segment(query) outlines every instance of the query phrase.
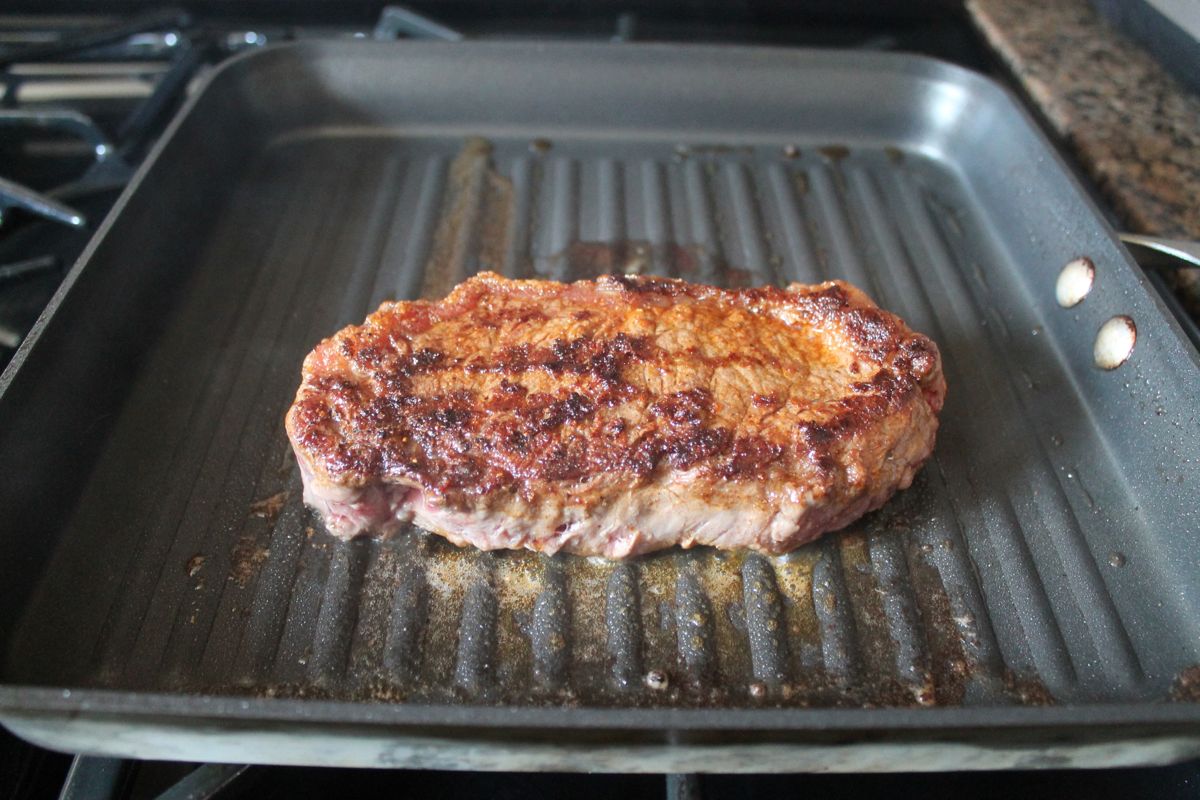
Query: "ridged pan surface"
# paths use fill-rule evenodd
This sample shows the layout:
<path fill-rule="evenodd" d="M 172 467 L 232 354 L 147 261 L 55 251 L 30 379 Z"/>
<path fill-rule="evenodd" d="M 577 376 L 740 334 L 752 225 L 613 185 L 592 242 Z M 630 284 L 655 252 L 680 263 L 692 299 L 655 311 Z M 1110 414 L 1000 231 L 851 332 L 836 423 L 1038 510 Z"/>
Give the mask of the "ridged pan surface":
<path fill-rule="evenodd" d="M 241 62 L 213 81 L 126 201 L 25 364 L 90 357 L 113 363 L 56 395 L 61 408 L 39 412 L 78 440 L 81 454 L 37 513 L 13 500 L 27 545 L 28 590 L 6 624 L 5 683 L 191 694 L 322 698 L 407 703 L 572 707 L 806 707 L 1079 705 L 1188 699 L 1190 667 L 1200 661 L 1199 534 L 1193 510 L 1196 366 L 1060 165 L 998 90 L 927 61 L 813 55 L 703 50 L 689 79 L 687 49 L 632 48 L 650 87 L 623 86 L 616 50 L 589 48 L 554 81 L 542 73 L 568 63 L 565 51 L 349 47 L 282 50 Z M 475 553 L 414 529 L 391 540 L 335 541 L 302 503 L 299 478 L 282 426 L 305 354 L 321 339 L 392 298 L 435 297 L 482 268 L 513 276 L 574 280 L 612 271 L 667 275 L 731 287 L 846 278 L 941 346 L 949 389 L 936 451 L 911 488 L 846 530 L 783 557 L 679 549 L 620 563 L 521 552 Z M 1117 310 L 1136 316 L 1140 336 L 1132 361 L 1110 374 L 1091 365 L 1091 336 Z M 1098 263 L 1096 294 L 1071 311 L 1053 303 L 1057 269 L 1080 254 Z M 839 97 L 822 82 L 848 81 L 846 92 L 878 82 L 880 72 L 911 94 L 907 121 L 898 100 Z M 162 296 L 94 294 L 105 281 L 151 281 Z M 13 414 L 38 397 L 18 371 L 4 400 Z M 1030 157 L 971 128 L 1027 137 Z M 457 58 L 469 77 L 432 78 Z M 679 97 L 674 81 L 692 81 L 694 97 Z M 595 120 L 578 119 L 590 91 Z M 497 59 L 508 72 L 486 77 Z"/>

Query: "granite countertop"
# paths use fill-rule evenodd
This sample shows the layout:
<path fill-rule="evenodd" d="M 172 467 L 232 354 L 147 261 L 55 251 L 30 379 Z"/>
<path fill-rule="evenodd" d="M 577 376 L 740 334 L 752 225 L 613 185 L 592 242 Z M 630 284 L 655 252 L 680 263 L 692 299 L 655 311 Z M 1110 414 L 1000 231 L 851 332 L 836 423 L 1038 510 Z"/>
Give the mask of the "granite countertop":
<path fill-rule="evenodd" d="M 1200 240 L 1200 96 L 1193 94 L 1137 43 L 1111 26 L 1086 0 L 967 0 L 967 8 L 977 28 L 1006 62 L 1016 79 L 1070 148 L 1116 214 L 1124 228 L 1132 232 L 1181 239 Z M 1200 270 L 1183 270 L 1176 274 L 1177 290 L 1194 315 L 1200 313 Z"/>

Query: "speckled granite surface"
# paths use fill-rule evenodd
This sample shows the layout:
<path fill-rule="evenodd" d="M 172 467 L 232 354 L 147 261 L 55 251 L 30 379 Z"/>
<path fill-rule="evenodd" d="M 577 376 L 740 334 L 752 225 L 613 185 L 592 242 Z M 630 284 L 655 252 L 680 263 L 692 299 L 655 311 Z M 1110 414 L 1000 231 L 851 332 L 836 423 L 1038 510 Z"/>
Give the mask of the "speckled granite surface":
<path fill-rule="evenodd" d="M 1178 238 L 1200 239 L 1200 97 L 1190 92 L 1138 44 L 1110 26 L 1085 0 L 967 0 L 967 7 L 977 27 L 1008 64 L 1012 72 L 1075 153 L 1125 227 L 1134 232 Z M 1180 290 L 1194 314 L 1200 306 L 1200 270 L 1180 274 Z"/>

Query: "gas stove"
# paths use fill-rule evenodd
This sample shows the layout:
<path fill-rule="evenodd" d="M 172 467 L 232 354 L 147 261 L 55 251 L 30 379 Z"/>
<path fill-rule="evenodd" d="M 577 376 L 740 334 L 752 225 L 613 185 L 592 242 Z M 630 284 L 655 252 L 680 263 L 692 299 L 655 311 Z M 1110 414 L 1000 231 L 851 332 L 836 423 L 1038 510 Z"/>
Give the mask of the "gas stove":
<path fill-rule="evenodd" d="M 657 3 L 639 11 L 577 10 L 544 15 L 518 4 L 501 5 L 484 14 L 464 3 L 439 7 L 439 19 L 399 6 L 352 4 L 334 14 L 321 3 L 278 4 L 268 12 L 237 17 L 242 8 L 226 3 L 208 3 L 198 16 L 177 9 L 126 16 L 110 13 L 92 16 L 0 16 L 0 64 L 5 76 L 0 139 L 0 326 L 0 367 L 6 364 L 156 138 L 197 79 L 222 60 L 243 50 L 288 41 L 316 38 L 494 38 L 718 42 L 921 52 L 982 70 L 988 64 L 965 21 L 950 15 L 942 3 L 928 3 L 880 18 L 868 14 L 869 7 L 853 3 L 843 12 L 828 6 L 805 14 L 785 13 L 768 5 L 739 7 L 727 12 L 696 3 Z"/>
<path fill-rule="evenodd" d="M 513 2 L 482 9 L 465 2 L 415 9 L 369 3 L 262 3 L 242 5 L 208 1 L 192 8 L 127 15 L 116 2 L 89 16 L 0 16 L 0 66 L 6 75 L 0 115 L 0 367 L 7 363 L 179 105 L 205 73 L 239 51 L 305 38 L 493 38 L 723 42 L 919 52 L 1004 78 L 1002 70 L 951 3 L 925 2 L 881 13 L 869 3 L 817 4 L 805 14 L 767 4 L 740 4 L 729 10 L 700 3 L 640 3 L 543 14 L 544 9 Z M 1102 772 L 970 773 L 857 776 L 655 776 L 396 772 L 130 761 L 49 753 L 0 732 L 0 786 L 12 797 L 181 797 L 391 795 L 401 786 L 428 797 L 594 797 L 745 798 L 804 791 L 869 798 L 909 791 L 921 796 L 1113 796 L 1189 797 L 1200 777 L 1200 764 Z"/>

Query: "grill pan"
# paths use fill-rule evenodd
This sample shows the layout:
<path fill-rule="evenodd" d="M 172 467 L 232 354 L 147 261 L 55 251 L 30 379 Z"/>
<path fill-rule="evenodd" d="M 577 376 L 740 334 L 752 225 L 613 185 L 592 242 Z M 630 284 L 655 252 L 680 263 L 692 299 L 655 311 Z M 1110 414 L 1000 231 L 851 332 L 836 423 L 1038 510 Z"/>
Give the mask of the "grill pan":
<path fill-rule="evenodd" d="M 1199 462 L 1197 357 L 1060 160 L 1013 99 L 987 79 L 937 61 L 902 55 L 640 45 L 302 43 L 243 56 L 220 69 L 192 99 L 137 176 L 0 382 L 3 531 L 0 720 L 23 737 L 60 749 L 152 758 L 507 769 L 722 770 L 946 769 L 1159 763 L 1200 754 L 1200 534 L 1192 500 Z M 562 556 L 462 551 L 426 534 L 337 543 L 305 507 L 281 422 L 309 348 L 388 298 L 435 296 L 484 267 L 513 276 L 572 278 L 634 270 L 735 286 L 846 277 L 941 345 L 950 389 L 936 454 L 910 489 L 847 530 L 784 557 L 673 551 L 618 564 Z M 1136 321 L 1138 341 L 1129 362 L 1110 372 L 1093 366 L 1093 341 L 1102 323 L 1120 313 Z M 1068 311 L 1053 299 L 1058 269 L 1080 255 L 1096 263 L 1095 289 Z"/>

